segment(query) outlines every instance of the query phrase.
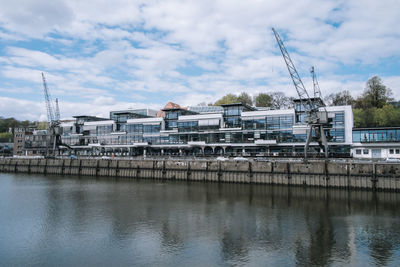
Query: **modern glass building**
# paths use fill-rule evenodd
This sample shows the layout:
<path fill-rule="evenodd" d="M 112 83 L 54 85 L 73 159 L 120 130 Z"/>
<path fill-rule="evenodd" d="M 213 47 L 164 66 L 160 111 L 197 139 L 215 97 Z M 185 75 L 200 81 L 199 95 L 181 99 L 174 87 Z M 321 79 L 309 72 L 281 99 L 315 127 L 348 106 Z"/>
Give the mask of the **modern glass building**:
<path fill-rule="evenodd" d="M 360 158 L 395 158 L 400 159 L 400 127 L 386 127 L 382 128 L 353 128 L 353 144 L 351 154 L 352 152 L 353 157 Z"/>
<path fill-rule="evenodd" d="M 305 114 L 299 105 L 292 109 L 278 110 L 259 109 L 240 103 L 213 107 L 203 107 L 181 108 L 177 106 L 171 106 L 162 110 L 163 117 L 157 117 L 152 114 L 145 114 L 123 111 L 110 111 L 110 119 L 97 120 L 87 116 L 78 116 L 75 123 L 62 124 L 63 130 L 62 141 L 73 147 L 78 154 L 89 155 L 109 155 L 113 153 L 117 155 L 246 155 L 258 156 L 281 155 L 295 156 L 303 154 L 304 144 L 308 129 L 304 121 Z M 334 107 L 326 107 L 332 122 L 326 130 L 331 152 L 350 155 L 350 150 L 352 139 L 353 114 L 350 106 L 338 106 Z M 312 143 L 311 147 L 318 153 L 319 149 L 316 143 Z"/>

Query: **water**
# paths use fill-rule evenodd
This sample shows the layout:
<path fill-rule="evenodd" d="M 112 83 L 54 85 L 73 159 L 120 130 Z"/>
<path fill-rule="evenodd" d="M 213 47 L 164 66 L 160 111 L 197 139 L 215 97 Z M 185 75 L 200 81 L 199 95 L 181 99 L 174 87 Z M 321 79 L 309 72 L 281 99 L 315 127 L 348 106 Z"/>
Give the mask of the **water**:
<path fill-rule="evenodd" d="M 144 180 L 98 179 L 87 177 L 11 174 L 0 174 L 0 265 L 5 266 L 211 266 L 244 266 L 345 266 L 398 266 L 400 261 L 400 193 L 375 193 L 363 191 L 351 192 L 343 190 L 331 190 L 307 188 L 293 188 L 274 186 L 205 183 L 167 182 Z"/>

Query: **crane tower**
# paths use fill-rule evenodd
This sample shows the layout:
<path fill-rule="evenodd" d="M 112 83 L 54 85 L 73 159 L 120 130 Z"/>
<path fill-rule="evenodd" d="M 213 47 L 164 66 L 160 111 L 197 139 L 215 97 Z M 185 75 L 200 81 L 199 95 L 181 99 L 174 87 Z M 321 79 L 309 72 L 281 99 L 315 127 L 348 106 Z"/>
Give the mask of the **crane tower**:
<path fill-rule="evenodd" d="M 42 76 L 44 92 L 45 101 L 47 113 L 48 128 L 51 139 L 53 143 L 53 155 L 55 155 L 56 148 L 58 148 L 58 145 L 61 144 L 61 134 L 60 119 L 60 115 L 58 103 L 58 99 L 56 99 L 56 108 L 54 108 L 54 104 L 50 94 L 44 74 L 42 72 Z"/>
<path fill-rule="evenodd" d="M 304 156 L 306 160 L 309 146 L 312 141 L 316 141 L 320 147 L 324 152 L 326 159 L 328 156 L 328 145 L 324 127 L 329 127 L 328 115 L 325 108 L 321 109 L 320 108 L 325 106 L 321 98 L 321 94 L 313 67 L 312 69 L 314 88 L 314 97 L 310 99 L 310 97 L 287 51 L 281 38 L 274 28 L 272 28 L 275 37 L 281 52 L 296 90 L 301 104 L 306 113 L 306 122 L 308 127 L 306 143 L 304 149 Z"/>

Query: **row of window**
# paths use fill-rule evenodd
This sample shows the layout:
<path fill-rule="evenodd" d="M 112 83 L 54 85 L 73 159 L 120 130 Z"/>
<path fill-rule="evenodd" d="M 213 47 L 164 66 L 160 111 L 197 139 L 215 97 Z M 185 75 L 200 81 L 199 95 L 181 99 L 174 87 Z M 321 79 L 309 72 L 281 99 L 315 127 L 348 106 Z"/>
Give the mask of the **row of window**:
<path fill-rule="evenodd" d="M 353 130 L 353 141 L 356 142 L 399 142 L 400 140 L 400 129 L 375 129 L 373 130 Z"/>
<path fill-rule="evenodd" d="M 161 125 L 159 124 L 150 125 L 136 124 L 126 124 L 128 125 L 123 125 L 124 127 L 121 126 L 121 131 L 125 131 L 128 133 L 159 133 L 161 129 Z"/>
<path fill-rule="evenodd" d="M 358 155 L 365 154 L 363 155 L 368 155 L 369 153 L 369 149 L 356 149 L 356 154 Z M 389 149 L 389 154 L 400 154 L 400 149 Z"/>
<path fill-rule="evenodd" d="M 185 144 L 191 141 L 203 141 L 207 143 L 254 143 L 254 141 L 258 139 L 265 140 L 275 140 L 279 143 L 290 143 L 305 142 L 306 138 L 306 134 L 293 134 L 292 130 L 272 130 L 254 132 L 252 131 L 226 132 L 219 132 L 207 133 L 195 131 L 190 133 L 180 132 L 176 134 L 170 134 L 166 136 L 160 136 L 156 129 L 152 129 L 156 132 L 148 132 L 153 134 L 148 136 L 144 133 L 139 133 L 123 135 L 105 135 L 89 136 L 80 140 L 76 137 L 63 136 L 63 140 L 66 144 L 73 145 L 86 145 L 89 143 L 99 143 L 103 145 L 108 144 L 130 144 L 144 142 L 149 142 L 153 144 L 172 144 L 176 143 Z M 344 130 L 336 129 L 334 131 L 331 129 L 332 134 L 330 138 L 328 138 L 330 142 L 344 142 Z M 143 125 L 142 129 L 152 126 L 156 125 Z M 191 126 L 196 124 L 187 124 Z"/>
<path fill-rule="evenodd" d="M 369 153 L 369 149 L 356 149 L 356 154 L 358 155 L 365 154 L 363 155 L 368 155 Z"/>

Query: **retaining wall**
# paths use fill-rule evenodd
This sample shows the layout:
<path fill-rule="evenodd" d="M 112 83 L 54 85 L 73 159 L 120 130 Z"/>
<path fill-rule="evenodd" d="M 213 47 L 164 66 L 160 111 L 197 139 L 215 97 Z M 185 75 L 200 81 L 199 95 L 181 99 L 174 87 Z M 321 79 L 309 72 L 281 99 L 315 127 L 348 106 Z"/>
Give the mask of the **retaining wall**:
<path fill-rule="evenodd" d="M 0 172 L 42 173 L 47 174 L 103 176 L 150 179 L 200 181 L 224 182 L 233 183 L 249 183 L 310 186 L 365 189 L 372 190 L 381 190 L 400 191 L 400 163 L 342 163 L 326 161 L 314 161 L 309 163 L 272 161 L 268 162 L 201 161 L 173 160 L 122 160 L 80 159 L 30 159 L 2 158 L 0 162 Z"/>

